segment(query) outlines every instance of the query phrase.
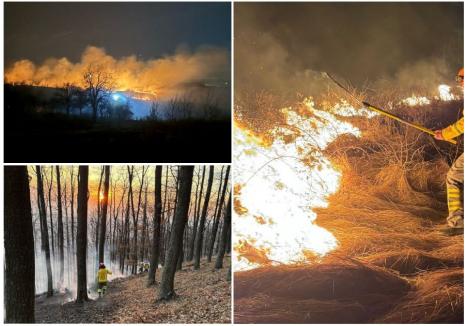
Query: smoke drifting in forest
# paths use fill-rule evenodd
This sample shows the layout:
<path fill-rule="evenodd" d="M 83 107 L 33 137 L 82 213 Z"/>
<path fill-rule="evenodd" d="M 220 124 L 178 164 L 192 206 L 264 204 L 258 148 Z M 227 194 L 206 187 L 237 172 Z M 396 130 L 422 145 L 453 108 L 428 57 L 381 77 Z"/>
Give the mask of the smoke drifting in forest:
<path fill-rule="evenodd" d="M 39 86 L 60 87 L 68 83 L 75 85 L 83 86 L 83 75 L 89 67 L 97 68 L 111 74 L 114 81 L 116 90 L 148 93 L 158 97 L 167 98 L 185 90 L 187 86 L 197 83 L 203 85 L 214 82 L 220 84 L 230 80 L 230 60 L 228 51 L 222 48 L 210 47 L 203 47 L 193 52 L 180 47 L 175 54 L 152 60 L 140 60 L 134 55 L 120 58 L 116 58 L 106 53 L 105 49 L 89 45 L 82 54 L 80 62 L 73 63 L 68 58 L 50 58 L 38 65 L 27 59 L 17 61 L 11 66 L 6 68 L 5 81 L 9 83 L 24 83 Z"/>
<path fill-rule="evenodd" d="M 423 88 L 436 93 L 439 83 L 453 84 L 453 77 L 463 62 L 463 7 L 461 3 L 408 4 L 345 3 L 325 4 L 321 3 L 271 4 L 242 3 L 235 6 L 236 45 L 235 50 L 235 61 L 236 91 L 245 89 L 268 90 L 275 92 L 300 92 L 311 96 L 325 90 L 326 84 L 318 72 L 325 71 L 344 78 L 361 88 L 367 83 L 378 87 Z"/>
<path fill-rule="evenodd" d="M 153 239 L 155 196 L 155 167 L 139 166 L 128 168 L 124 166 L 112 166 L 110 173 L 110 184 L 108 198 L 107 228 L 104 246 L 104 264 L 112 271 L 109 280 L 137 273 L 137 264 L 143 262 L 150 262 Z M 57 291 L 70 291 L 75 299 L 77 284 L 76 230 L 77 226 L 77 168 L 72 166 L 60 167 L 61 191 L 61 203 L 64 239 L 64 279 L 60 284 L 59 230 L 57 178 L 54 167 L 43 167 L 44 191 L 51 256 L 52 286 Z M 229 191 L 229 169 L 224 166 L 213 167 L 214 176 L 206 208 L 206 218 L 203 222 L 204 228 L 204 236 L 200 243 L 200 257 L 212 256 L 216 259 L 223 225 L 225 209 Z M 87 281 L 91 296 L 95 295 L 96 274 L 99 262 L 97 254 L 98 226 L 100 222 L 98 203 L 102 205 L 104 197 L 104 184 L 102 167 L 94 166 L 90 168 L 88 189 L 89 195 L 88 201 L 87 260 Z M 192 261 L 194 254 L 193 247 L 201 213 L 201 197 L 206 197 L 208 167 L 197 166 L 194 173 L 192 190 L 184 237 L 183 261 Z M 161 179 L 162 187 L 161 248 L 159 268 L 164 264 L 165 251 L 169 246 L 169 241 L 179 185 L 178 167 L 165 165 Z M 35 247 L 35 284 L 36 294 L 46 293 L 48 284 L 45 252 L 41 246 L 41 231 L 38 207 L 38 188 L 34 168 L 30 167 L 30 185 Z M 129 174 L 133 175 L 130 189 Z M 125 245 L 125 236 L 129 242 Z"/>

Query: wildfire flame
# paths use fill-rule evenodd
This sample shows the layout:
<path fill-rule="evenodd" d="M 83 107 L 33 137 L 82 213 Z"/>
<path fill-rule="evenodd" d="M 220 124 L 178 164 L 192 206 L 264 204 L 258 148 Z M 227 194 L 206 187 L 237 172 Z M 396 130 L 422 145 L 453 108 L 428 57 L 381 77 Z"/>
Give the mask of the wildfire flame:
<path fill-rule="evenodd" d="M 357 110 L 344 101 L 328 111 L 317 109 L 312 99 L 307 98 L 299 105 L 300 109 L 289 107 L 280 111 L 286 118 L 286 126 L 277 126 L 273 131 L 274 141 L 268 146 L 239 124 L 235 122 L 234 141 L 234 153 L 236 177 L 235 184 L 234 254 L 236 270 L 246 270 L 265 265 L 300 263 L 306 261 L 312 256 L 322 257 L 338 246 L 338 242 L 330 232 L 315 224 L 316 215 L 312 209 L 327 206 L 327 196 L 337 191 L 341 176 L 339 171 L 321 152 L 335 139 L 340 135 L 348 133 L 356 136 L 360 136 L 360 131 L 349 123 L 339 120 L 339 116 L 361 115 L 372 116 L 366 109 Z M 288 137 L 294 134 L 294 141 L 287 141 Z"/>
<path fill-rule="evenodd" d="M 119 58 L 115 58 L 108 54 L 104 49 L 89 45 L 84 51 L 79 62 L 72 62 L 66 58 L 48 58 L 39 66 L 29 60 L 20 60 L 5 68 L 5 79 L 6 83 L 18 84 L 22 83 L 35 86 L 62 87 L 68 83 L 80 87 L 86 87 L 83 81 L 83 75 L 89 67 L 94 67 L 111 75 L 114 82 L 113 91 L 134 92 L 132 97 L 151 100 L 157 97 L 168 98 L 186 89 L 184 85 L 198 81 L 217 79 L 225 80 L 229 78 L 229 54 L 227 50 L 221 48 L 207 47 L 191 52 L 179 49 L 175 54 L 155 59 L 143 60 L 135 55 Z"/>
<path fill-rule="evenodd" d="M 447 85 L 441 83 L 438 87 L 439 96 L 433 96 L 433 100 L 450 101 L 459 99 L 460 98 L 451 92 L 451 87 Z M 432 100 L 425 96 L 418 96 L 414 95 L 412 96 L 404 99 L 399 103 L 404 105 L 413 106 L 419 106 L 428 105 L 432 103 Z"/>

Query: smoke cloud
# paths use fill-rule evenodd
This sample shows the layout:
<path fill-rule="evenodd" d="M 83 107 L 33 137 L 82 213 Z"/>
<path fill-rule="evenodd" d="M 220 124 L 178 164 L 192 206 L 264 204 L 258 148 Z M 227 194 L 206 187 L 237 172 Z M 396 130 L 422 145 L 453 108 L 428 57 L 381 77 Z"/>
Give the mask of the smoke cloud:
<path fill-rule="evenodd" d="M 60 87 L 68 83 L 83 87 L 83 74 L 89 67 L 98 68 L 112 75 L 116 90 L 123 91 L 131 91 L 148 93 L 165 98 L 170 97 L 179 92 L 183 92 L 187 85 L 228 82 L 230 78 L 230 55 L 226 49 L 213 47 L 202 47 L 193 52 L 181 47 L 172 55 L 156 59 L 143 61 L 134 55 L 120 58 L 116 58 L 106 53 L 105 49 L 89 45 L 82 54 L 80 62 L 73 63 L 66 58 L 50 58 L 44 61 L 40 66 L 29 60 L 16 61 L 13 65 L 7 68 L 5 74 L 5 82 L 14 84 L 21 83 L 39 86 Z"/>
<path fill-rule="evenodd" d="M 235 8 L 235 65 L 236 91 L 249 90 L 268 90 L 274 92 L 300 92 L 309 95 L 323 91 L 326 85 L 318 72 L 326 71 L 347 80 L 357 87 L 368 85 L 378 86 L 431 88 L 440 83 L 454 83 L 453 78 L 463 63 L 463 3 L 290 3 L 286 4 L 250 3 L 236 3 Z"/>

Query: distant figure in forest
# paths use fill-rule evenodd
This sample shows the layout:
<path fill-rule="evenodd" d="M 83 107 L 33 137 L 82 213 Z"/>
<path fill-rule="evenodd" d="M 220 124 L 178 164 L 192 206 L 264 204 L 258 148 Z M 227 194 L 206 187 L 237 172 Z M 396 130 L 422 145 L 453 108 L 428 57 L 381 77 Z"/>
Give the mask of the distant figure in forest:
<path fill-rule="evenodd" d="M 464 228 L 464 214 L 463 199 L 464 177 L 464 153 L 462 153 L 455 161 L 448 172 L 446 180 L 447 192 L 447 202 L 449 215 L 447 218 L 448 228 L 444 230 L 447 235 L 454 235 L 463 234 Z M 462 117 L 453 124 L 441 130 L 435 131 L 435 138 L 439 140 L 450 140 L 464 134 L 464 117 Z M 464 85 L 464 70 L 462 67 L 458 73 L 456 79 L 459 84 L 463 89 Z"/>
<path fill-rule="evenodd" d="M 107 281 L 107 276 L 108 274 L 112 274 L 112 272 L 105 267 L 104 263 L 101 262 L 99 265 L 99 269 L 97 274 L 98 284 L 98 293 L 99 297 L 104 296 L 105 293 L 107 289 L 108 279 Z"/>

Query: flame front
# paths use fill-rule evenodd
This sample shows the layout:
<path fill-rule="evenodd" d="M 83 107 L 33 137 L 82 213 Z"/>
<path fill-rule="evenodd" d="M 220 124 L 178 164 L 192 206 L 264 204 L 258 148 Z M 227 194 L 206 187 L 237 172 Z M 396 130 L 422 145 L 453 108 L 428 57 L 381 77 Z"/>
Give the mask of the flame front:
<path fill-rule="evenodd" d="M 347 133 L 359 136 L 359 130 L 348 123 L 338 120 L 338 116 L 369 114 L 364 110 L 356 110 L 345 102 L 332 108 L 328 111 L 316 109 L 312 99 L 307 99 L 295 108 L 286 108 L 280 111 L 286 117 L 286 126 L 275 126 L 272 132 L 274 139 L 271 145 L 266 144 L 236 123 L 234 135 L 235 188 L 234 251 L 235 270 L 246 270 L 265 265 L 300 263 L 308 260 L 311 256 L 322 257 L 338 246 L 338 242 L 330 232 L 315 224 L 316 215 L 312 208 L 327 207 L 327 196 L 337 191 L 341 174 L 322 153 L 329 143 L 341 135 Z M 294 136 L 294 141 L 288 141 L 288 136 Z"/>
<path fill-rule="evenodd" d="M 448 101 L 458 100 L 460 97 L 452 93 L 450 86 L 444 84 L 438 85 L 438 91 L 439 95 L 433 97 L 433 100 Z M 432 100 L 425 96 L 420 96 L 412 95 L 412 96 L 404 99 L 400 101 L 400 104 L 411 106 L 422 106 L 431 104 Z"/>

